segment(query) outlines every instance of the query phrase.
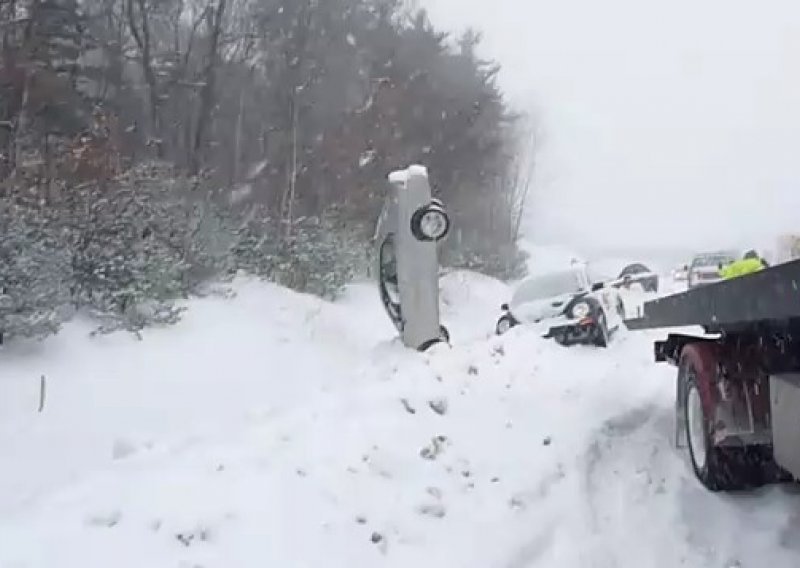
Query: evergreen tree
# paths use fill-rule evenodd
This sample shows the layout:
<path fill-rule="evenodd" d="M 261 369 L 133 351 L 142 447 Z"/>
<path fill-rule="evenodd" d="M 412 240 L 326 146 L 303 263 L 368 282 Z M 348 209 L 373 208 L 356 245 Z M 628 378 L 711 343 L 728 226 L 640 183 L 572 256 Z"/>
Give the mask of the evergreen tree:
<path fill-rule="evenodd" d="M 31 206 L 15 203 L 8 199 L 0 200 L 0 284 L 0 340 L 16 337 L 42 337 L 57 332 L 66 313 L 64 309 L 69 302 L 70 262 L 68 253 L 52 230 L 48 219 L 39 211 Z"/>

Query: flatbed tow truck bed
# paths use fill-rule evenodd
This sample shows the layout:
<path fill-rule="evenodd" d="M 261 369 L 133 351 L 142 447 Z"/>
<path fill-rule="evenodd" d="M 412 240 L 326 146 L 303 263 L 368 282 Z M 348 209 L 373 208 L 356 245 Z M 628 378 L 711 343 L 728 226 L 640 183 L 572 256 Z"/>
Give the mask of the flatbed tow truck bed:
<path fill-rule="evenodd" d="M 770 268 L 747 276 L 698 287 L 688 291 L 665 297 L 645 303 L 642 317 L 625 321 L 629 329 L 649 329 L 673 327 L 702 326 L 710 333 L 733 328 L 745 329 L 749 327 L 773 324 L 782 326 L 791 321 L 800 321 L 800 260 Z"/>
<path fill-rule="evenodd" d="M 676 386 L 676 444 L 687 446 L 693 469 L 699 480 L 710 490 L 738 489 L 786 479 L 800 478 L 800 261 L 793 261 L 746 276 L 701 287 L 645 303 L 640 317 L 624 321 L 629 330 L 701 327 L 705 333 L 697 335 L 673 333 L 654 344 L 655 361 L 668 362 L 678 367 Z"/>

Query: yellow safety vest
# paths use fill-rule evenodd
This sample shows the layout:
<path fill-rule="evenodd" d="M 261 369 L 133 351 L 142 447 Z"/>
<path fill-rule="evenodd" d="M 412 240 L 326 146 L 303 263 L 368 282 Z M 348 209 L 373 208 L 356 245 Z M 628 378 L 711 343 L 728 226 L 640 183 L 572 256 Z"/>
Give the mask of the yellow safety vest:
<path fill-rule="evenodd" d="M 747 258 L 738 260 L 724 267 L 720 271 L 720 276 L 725 279 L 729 279 L 738 277 L 757 272 L 765 268 L 760 259 L 754 258 Z"/>

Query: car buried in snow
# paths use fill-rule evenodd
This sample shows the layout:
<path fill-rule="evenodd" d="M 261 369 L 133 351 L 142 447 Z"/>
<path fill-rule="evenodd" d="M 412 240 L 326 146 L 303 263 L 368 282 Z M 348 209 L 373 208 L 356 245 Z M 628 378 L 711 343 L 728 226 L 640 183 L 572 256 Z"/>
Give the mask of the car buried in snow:
<path fill-rule="evenodd" d="M 496 324 L 496 334 L 500 336 L 519 324 L 542 327 L 543 337 L 552 338 L 561 345 L 583 344 L 607 347 L 613 336 L 620 326 L 625 313 L 624 304 L 618 290 L 602 283 L 592 283 L 586 265 L 577 265 L 568 269 L 529 278 L 520 283 L 509 302 L 501 306 L 502 313 Z"/>

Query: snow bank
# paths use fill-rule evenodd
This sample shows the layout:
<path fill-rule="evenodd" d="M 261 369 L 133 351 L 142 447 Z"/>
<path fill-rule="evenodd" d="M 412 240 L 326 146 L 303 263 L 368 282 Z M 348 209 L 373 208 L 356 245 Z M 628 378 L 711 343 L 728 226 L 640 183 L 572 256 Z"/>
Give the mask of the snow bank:
<path fill-rule="evenodd" d="M 501 315 L 500 305 L 510 299 L 512 288 L 501 281 L 491 277 L 468 271 L 461 270 L 451 272 L 440 279 L 441 319 L 450 331 L 453 341 L 459 344 L 478 339 L 484 339 L 494 334 L 497 319 Z"/>
<path fill-rule="evenodd" d="M 0 567 L 261 567 L 265 566 L 386 567 L 656 567 L 797 566 L 797 496 L 780 487 L 741 497 L 708 494 L 693 480 L 682 455 L 671 447 L 674 370 L 653 364 L 650 334 L 622 333 L 608 350 L 559 347 L 518 326 L 502 337 L 473 337 L 422 355 L 400 347 L 370 285 L 352 286 L 340 303 L 331 304 L 265 284 L 242 281 L 236 299 L 193 300 L 186 321 L 175 328 L 148 332 L 141 343 L 120 335 L 90 340 L 77 325 L 34 351 L 4 350 L 0 383 L 0 451 L 6 459 L 0 471 Z M 492 327 L 504 287 L 497 280 L 455 272 L 442 281 L 444 313 L 458 328 L 473 319 L 476 330 Z M 44 413 L 36 414 L 38 375 L 47 373 L 50 392 Z"/>
<path fill-rule="evenodd" d="M 367 348 L 358 345 L 379 338 L 380 328 L 361 336 L 358 326 L 347 326 L 339 307 L 271 285 L 244 280 L 237 285 L 237 299 L 211 298 L 193 301 L 183 323 L 171 329 L 149 330 L 142 343 L 124 334 L 88 339 L 88 327 L 75 325 L 30 352 L 14 347 L 1 351 L 3 373 L 0 382 L 0 449 L 3 455 L 14 455 L 14 466 L 0 468 L 0 513 L 35 498 L 40 490 L 112 463 L 115 444 L 121 439 L 144 450 L 178 434 L 183 439 L 199 439 L 242 424 L 251 415 L 259 415 L 276 405 L 300 401 L 316 390 L 350 381 L 349 375 L 338 376 L 330 370 L 358 364 Z M 46 408 L 37 414 L 40 375 L 47 376 Z"/>

